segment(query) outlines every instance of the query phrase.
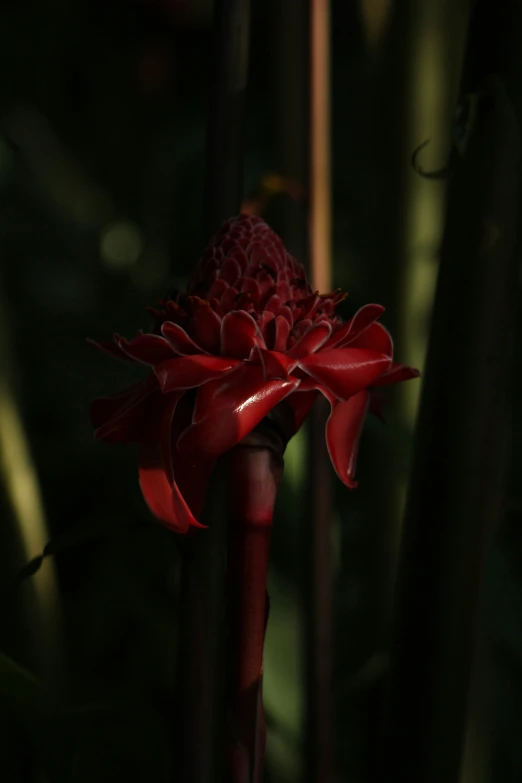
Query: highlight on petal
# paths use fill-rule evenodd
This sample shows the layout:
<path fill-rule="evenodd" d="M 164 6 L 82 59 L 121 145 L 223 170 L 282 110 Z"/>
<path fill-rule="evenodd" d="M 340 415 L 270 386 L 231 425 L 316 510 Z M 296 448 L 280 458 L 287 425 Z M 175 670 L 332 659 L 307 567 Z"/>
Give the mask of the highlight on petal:
<path fill-rule="evenodd" d="M 345 400 L 374 383 L 377 378 L 390 367 L 391 363 L 390 357 L 371 350 L 356 348 L 345 348 L 319 352 L 299 361 L 298 366 L 319 383 L 328 392 L 332 394 L 336 399 Z"/>
<path fill-rule="evenodd" d="M 151 443 L 140 444 L 139 451 L 139 475 L 140 487 L 144 498 L 149 508 L 154 515 L 167 526 L 179 533 L 186 533 L 191 526 L 204 527 L 195 518 L 180 490 L 176 482 L 172 465 L 171 440 L 171 428 L 177 405 L 183 393 L 172 394 L 165 398 L 162 409 L 157 421 L 157 431 L 156 436 Z"/>
<path fill-rule="evenodd" d="M 300 358 L 305 357 L 319 350 L 330 337 L 332 330 L 331 324 L 325 321 L 313 325 L 307 330 L 293 347 L 287 352 L 287 356 L 294 358 Z"/>
<path fill-rule="evenodd" d="M 346 401 L 340 402 L 331 399 L 332 409 L 326 427 L 326 441 L 332 464 L 338 476 L 343 483 L 350 488 L 354 488 L 358 485 L 354 479 L 359 442 L 365 417 L 369 406 L 369 393 L 365 390 L 356 394 Z"/>
<path fill-rule="evenodd" d="M 179 452 L 183 455 L 193 455 L 198 458 L 215 459 L 238 443 L 265 417 L 270 410 L 295 390 L 299 383 L 299 379 L 291 377 L 287 380 L 264 381 L 262 367 L 250 364 L 241 364 L 237 369 L 222 379 L 209 382 L 198 389 L 192 423 L 181 436 L 177 444 Z"/>
<path fill-rule="evenodd" d="M 249 356 L 252 348 L 256 345 L 262 348 L 267 348 L 264 339 L 254 319 L 247 312 L 240 310 L 236 310 L 228 313 L 224 316 L 221 326 L 221 352 L 222 356 L 228 356 L 233 358 L 246 360 Z"/>
<path fill-rule="evenodd" d="M 141 334 L 129 341 L 116 334 L 114 338 L 119 347 L 132 359 L 145 364 L 152 365 L 165 361 L 172 357 L 173 353 L 172 349 L 166 339 L 158 335 L 150 334 Z"/>
<path fill-rule="evenodd" d="M 154 372 L 158 380 L 161 391 L 166 393 L 181 389 L 194 388 L 214 379 L 238 366 L 239 360 L 206 355 L 193 355 L 168 360 L 156 366 Z"/>
<path fill-rule="evenodd" d="M 180 356 L 184 356 L 198 354 L 206 354 L 207 352 L 193 340 L 189 336 L 182 327 L 174 323 L 166 321 L 162 324 L 161 331 L 163 335 L 168 342 L 174 352 Z"/>

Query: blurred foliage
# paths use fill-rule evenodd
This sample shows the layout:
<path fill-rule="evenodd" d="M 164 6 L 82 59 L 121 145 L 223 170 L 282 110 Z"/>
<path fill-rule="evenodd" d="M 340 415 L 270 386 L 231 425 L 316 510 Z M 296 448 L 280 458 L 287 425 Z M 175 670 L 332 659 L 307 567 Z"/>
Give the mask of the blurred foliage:
<path fill-rule="evenodd" d="M 161 297 L 173 282 L 182 287 L 199 253 L 211 3 L 206 0 L 80 0 L 4 1 L 0 13 L 0 260 L 3 315 L 10 336 L 9 355 L 1 355 L 2 373 L 8 369 L 42 495 L 62 597 L 64 649 L 59 691 L 55 692 L 30 628 L 39 622 L 14 579 L 27 560 L 15 539 L 15 517 L 7 496 L 1 496 L 2 526 L 0 669 L 1 776 L 3 781 L 174 781 L 177 761 L 172 751 L 176 716 L 172 694 L 176 645 L 178 555 L 175 537 L 151 521 L 138 492 L 134 451 L 93 442 L 88 413 L 89 401 L 134 380 L 133 372 L 99 355 L 84 338 L 107 339 L 114 330 L 129 335 L 149 325 L 145 307 Z M 393 146 L 409 116 L 396 116 L 391 130 L 385 95 L 398 91 L 399 70 L 390 69 L 378 50 L 391 2 L 333 3 L 334 281 L 350 290 L 345 316 L 367 301 L 381 300 L 390 310 L 388 325 L 395 329 L 406 297 L 411 312 L 417 312 L 414 332 L 425 340 L 434 275 L 430 271 L 419 311 L 418 287 L 409 284 L 419 268 L 415 254 L 406 258 L 395 235 L 397 211 L 418 198 L 397 187 L 397 177 L 415 177 L 408 167 L 412 148 Z M 335 719 L 339 780 L 368 781 L 386 665 L 390 573 L 394 560 L 390 482 L 406 484 L 412 421 L 396 400 L 387 407 L 388 427 L 368 421 L 361 449 L 357 492 L 335 484 Z M 518 783 L 522 780 L 522 580 L 521 399 L 515 392 L 504 520 L 492 536 L 486 572 L 483 631 L 491 782 Z M 274 532 L 265 685 L 269 737 L 267 777 L 274 783 L 302 780 L 303 680 L 299 513 L 306 476 L 305 437 L 288 446 L 286 480 L 281 493 Z M 245 193 L 256 193 L 263 176 L 278 169 L 275 133 L 277 118 L 274 17 L 276 2 L 255 3 Z M 417 234 L 417 249 L 433 268 L 441 229 L 440 209 L 427 198 L 426 209 L 436 222 L 435 230 Z M 282 191 L 270 200 L 265 217 L 276 225 L 292 196 Z M 450 75 L 432 64 L 423 72 L 440 92 Z M 425 126 L 414 141 L 413 148 L 433 132 Z M 396 352 L 409 351 L 403 328 Z M 410 102 L 425 89 L 422 80 L 408 95 Z M 520 353 L 513 390 L 522 384 Z M 295 206 L 303 220 L 305 203 Z"/>

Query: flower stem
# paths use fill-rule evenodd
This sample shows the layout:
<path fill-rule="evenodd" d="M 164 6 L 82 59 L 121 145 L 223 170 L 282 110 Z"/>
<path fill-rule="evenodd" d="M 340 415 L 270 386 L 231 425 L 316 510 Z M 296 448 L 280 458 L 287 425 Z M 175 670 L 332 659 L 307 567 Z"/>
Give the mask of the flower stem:
<path fill-rule="evenodd" d="M 261 697 L 263 649 L 268 607 L 266 592 L 270 538 L 274 506 L 283 468 L 282 458 L 274 449 L 262 444 L 256 445 L 254 438 L 248 438 L 230 452 L 228 462 L 228 500 L 229 522 L 228 571 L 228 589 L 230 629 L 228 654 L 229 672 L 229 706 L 236 735 L 234 739 L 247 753 L 249 770 L 247 780 L 256 783 L 261 782 L 265 740 L 265 728 Z M 231 770 L 231 776 L 235 783 L 241 780 L 237 767 Z"/>
<path fill-rule="evenodd" d="M 217 779 L 216 747 L 219 743 L 220 690 L 221 686 L 220 670 L 223 655 L 222 634 L 224 602 L 224 566 L 226 554 L 226 525 L 221 512 L 219 474 L 215 471 L 206 506 L 208 529 L 182 543 L 179 681 L 181 727 L 179 753 L 184 783 L 214 783 Z M 223 221 L 240 212 L 243 186 L 243 156 L 249 44 L 250 0 L 215 0 L 212 75 L 207 132 L 207 151 L 203 213 L 203 233 L 205 242 Z"/>

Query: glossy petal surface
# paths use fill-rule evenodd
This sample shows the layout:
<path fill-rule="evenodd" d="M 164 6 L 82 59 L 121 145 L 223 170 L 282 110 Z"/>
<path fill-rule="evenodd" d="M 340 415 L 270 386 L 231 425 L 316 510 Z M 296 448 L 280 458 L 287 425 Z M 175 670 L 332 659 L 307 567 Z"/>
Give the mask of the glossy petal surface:
<path fill-rule="evenodd" d="M 337 399 L 345 400 L 370 385 L 384 372 L 389 368 L 391 361 L 389 357 L 371 350 L 355 348 L 346 348 L 344 349 L 334 349 L 314 354 L 300 361 L 298 366 L 312 377 Z"/>
<path fill-rule="evenodd" d="M 198 390 L 192 424 L 178 440 L 178 449 L 182 455 L 198 455 L 208 460 L 216 458 L 242 440 L 264 417 L 274 407 L 293 391 L 299 383 L 298 379 L 264 381 L 262 367 L 245 364 L 224 378 L 204 385 Z"/>
<path fill-rule="evenodd" d="M 334 468 L 340 480 L 350 488 L 354 488 L 358 485 L 354 479 L 358 447 L 364 421 L 369 406 L 369 392 L 361 391 L 346 401 L 342 402 L 332 401 L 332 410 L 326 426 L 326 437 L 329 454 Z"/>
<path fill-rule="evenodd" d="M 173 419 L 182 392 L 164 398 L 165 402 L 157 423 L 158 428 L 153 443 L 141 444 L 139 450 L 139 479 L 143 496 L 151 512 L 167 526 L 179 533 L 186 533 L 191 526 L 202 527 L 193 515 L 176 482 L 172 465 L 171 442 L 170 436 Z"/>

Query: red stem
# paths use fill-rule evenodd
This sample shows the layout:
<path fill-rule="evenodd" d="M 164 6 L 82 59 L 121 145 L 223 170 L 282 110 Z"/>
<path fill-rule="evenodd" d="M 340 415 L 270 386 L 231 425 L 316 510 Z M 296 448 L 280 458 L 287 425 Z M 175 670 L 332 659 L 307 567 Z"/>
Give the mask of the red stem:
<path fill-rule="evenodd" d="M 229 706 L 234 722 L 235 740 L 248 755 L 248 777 L 241 777 L 235 753 L 232 774 L 235 783 L 246 780 L 256 783 L 261 782 L 265 740 L 265 729 L 261 695 L 263 649 L 267 615 L 267 603 L 266 588 L 271 527 L 277 491 L 282 475 L 282 460 L 270 447 L 241 444 L 231 451 L 229 457 L 229 558 L 228 562 L 230 629 L 228 660 L 230 668 L 229 691 Z"/>

